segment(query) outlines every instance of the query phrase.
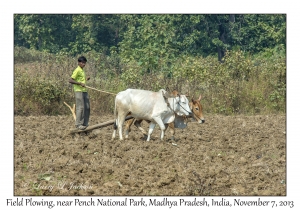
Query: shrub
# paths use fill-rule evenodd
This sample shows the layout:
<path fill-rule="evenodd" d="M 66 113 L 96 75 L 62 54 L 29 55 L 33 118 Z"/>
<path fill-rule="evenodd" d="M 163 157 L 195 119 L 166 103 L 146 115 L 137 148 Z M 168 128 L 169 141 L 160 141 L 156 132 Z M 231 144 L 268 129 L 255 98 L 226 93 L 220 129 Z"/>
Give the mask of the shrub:
<path fill-rule="evenodd" d="M 133 60 L 122 63 L 116 51 L 109 56 L 95 52 L 89 52 L 85 56 L 89 59 L 85 70 L 92 79 L 87 83 L 91 87 L 113 93 L 117 93 L 128 88 L 133 88 L 157 91 L 162 88 L 171 90 L 175 89 L 182 93 L 186 93 L 197 98 L 201 93 L 204 97 L 202 102 L 206 113 L 229 114 L 251 114 L 286 113 L 286 63 L 282 53 L 276 54 L 276 50 L 258 55 L 253 56 L 238 50 L 236 51 L 228 51 L 225 56 L 223 62 L 219 62 L 217 58 L 211 57 L 196 57 L 184 55 L 173 60 L 160 60 L 156 69 L 148 71 L 138 62 Z M 30 50 L 25 50 L 23 56 L 21 51 L 14 50 L 16 54 L 15 67 L 15 114 L 62 114 L 69 113 L 69 109 L 64 105 L 63 100 L 70 104 L 75 102 L 72 85 L 68 83 L 70 76 L 77 65 L 77 58 L 59 54 L 53 55 L 33 52 L 31 62 L 19 63 L 21 57 L 28 57 Z M 89 89 L 91 105 L 91 113 L 98 115 L 105 113 L 113 113 L 114 105 L 114 96 Z"/>
<path fill-rule="evenodd" d="M 31 77 L 27 74 L 21 73 L 16 70 L 15 72 L 14 95 L 15 113 L 25 115 L 40 115 L 38 114 L 51 115 L 62 114 L 61 105 L 64 99 L 68 97 L 67 91 L 65 88 L 61 87 L 54 82 L 37 78 L 38 77 Z"/>

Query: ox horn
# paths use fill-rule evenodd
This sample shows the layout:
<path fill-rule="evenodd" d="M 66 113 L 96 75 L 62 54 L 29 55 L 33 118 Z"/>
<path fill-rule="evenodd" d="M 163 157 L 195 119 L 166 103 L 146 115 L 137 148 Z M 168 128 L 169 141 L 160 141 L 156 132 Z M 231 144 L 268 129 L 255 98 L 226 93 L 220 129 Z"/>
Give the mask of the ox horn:
<path fill-rule="evenodd" d="M 179 92 L 177 90 L 173 90 L 171 94 L 171 95 L 175 97 L 179 96 Z"/>
<path fill-rule="evenodd" d="M 166 93 L 162 93 L 164 98 L 174 98 L 174 96 L 173 95 L 168 93 L 169 92 L 164 92 Z"/>
<path fill-rule="evenodd" d="M 200 101 L 202 98 L 202 96 L 201 93 L 198 100 Z"/>

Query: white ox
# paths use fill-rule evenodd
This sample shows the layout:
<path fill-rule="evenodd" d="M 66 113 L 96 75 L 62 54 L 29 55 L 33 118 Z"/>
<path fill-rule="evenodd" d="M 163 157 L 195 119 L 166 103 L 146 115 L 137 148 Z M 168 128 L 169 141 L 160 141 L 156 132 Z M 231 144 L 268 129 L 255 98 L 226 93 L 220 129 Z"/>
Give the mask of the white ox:
<path fill-rule="evenodd" d="M 185 95 L 172 96 L 162 89 L 157 92 L 154 92 L 145 90 L 131 89 L 126 90 L 118 93 L 115 100 L 115 108 L 114 112 L 115 116 L 115 120 L 114 131 L 112 136 L 113 140 L 115 137 L 117 128 L 118 128 L 120 140 L 123 140 L 122 131 L 123 124 L 127 115 L 129 114 L 138 120 L 147 120 L 151 121 L 148 134 L 147 141 L 149 141 L 154 128 L 157 123 L 161 130 L 161 141 L 164 136 L 164 132 L 166 128 L 164 124 L 174 122 L 175 118 L 175 114 L 182 116 L 191 115 L 191 110 L 189 106 L 189 102 Z"/>

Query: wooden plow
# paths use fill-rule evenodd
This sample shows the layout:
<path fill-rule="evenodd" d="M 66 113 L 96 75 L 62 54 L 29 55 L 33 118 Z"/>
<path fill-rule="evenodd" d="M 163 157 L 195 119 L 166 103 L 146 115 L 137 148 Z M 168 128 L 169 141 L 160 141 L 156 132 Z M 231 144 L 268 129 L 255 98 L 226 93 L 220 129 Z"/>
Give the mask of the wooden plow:
<path fill-rule="evenodd" d="M 116 120 L 111 120 L 109 121 L 108 121 L 98 124 L 90 126 L 89 125 L 86 129 L 82 130 L 77 129 L 73 129 L 69 131 L 69 134 L 80 133 L 89 131 L 100 128 L 110 126 L 108 125 L 113 125 L 115 121 Z M 72 113 L 74 120 L 76 120 L 75 108 L 75 104 L 73 104 L 73 107 L 72 107 L 65 102 L 63 103 L 67 106 L 68 106 Z M 125 118 L 125 122 L 126 121 L 133 118 L 132 116 L 128 116 Z"/>

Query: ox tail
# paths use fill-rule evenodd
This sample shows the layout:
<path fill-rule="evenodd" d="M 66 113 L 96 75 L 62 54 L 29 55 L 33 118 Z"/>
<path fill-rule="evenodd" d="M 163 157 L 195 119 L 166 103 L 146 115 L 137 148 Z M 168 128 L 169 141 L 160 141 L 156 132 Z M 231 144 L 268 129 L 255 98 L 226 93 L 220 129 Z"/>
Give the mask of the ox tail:
<path fill-rule="evenodd" d="M 117 113 L 118 115 L 117 110 L 117 106 L 116 101 L 115 99 L 115 104 L 114 113 L 115 121 L 113 126 L 115 131 L 116 129 L 117 131 L 118 126 L 117 125 Z"/>
<path fill-rule="evenodd" d="M 117 130 L 118 127 L 116 121 L 117 121 L 116 119 L 113 126 L 115 131 L 116 130 Z"/>

